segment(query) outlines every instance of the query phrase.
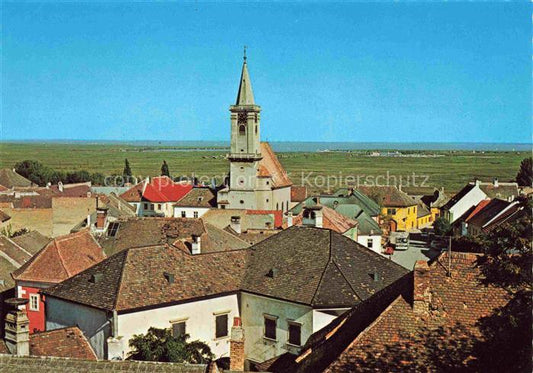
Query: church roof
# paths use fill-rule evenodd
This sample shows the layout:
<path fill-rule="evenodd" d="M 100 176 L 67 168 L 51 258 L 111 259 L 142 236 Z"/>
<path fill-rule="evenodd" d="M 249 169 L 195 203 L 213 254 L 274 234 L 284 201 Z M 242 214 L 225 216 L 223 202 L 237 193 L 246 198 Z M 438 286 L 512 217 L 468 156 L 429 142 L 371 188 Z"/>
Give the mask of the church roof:
<path fill-rule="evenodd" d="M 268 142 L 261 142 L 260 147 L 262 158 L 259 164 L 258 177 L 272 177 L 273 188 L 279 188 L 293 185 L 287 173 L 279 161 L 277 157 L 270 146 Z"/>
<path fill-rule="evenodd" d="M 247 67 L 246 58 L 243 64 L 240 82 L 236 103 L 237 106 L 244 105 L 255 105 L 251 83 Z"/>

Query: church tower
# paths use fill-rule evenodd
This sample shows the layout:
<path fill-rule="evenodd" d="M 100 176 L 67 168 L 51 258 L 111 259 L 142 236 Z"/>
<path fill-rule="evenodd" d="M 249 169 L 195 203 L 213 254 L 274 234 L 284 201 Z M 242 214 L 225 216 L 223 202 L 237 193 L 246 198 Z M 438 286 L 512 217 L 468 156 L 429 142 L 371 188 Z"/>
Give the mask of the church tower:
<path fill-rule="evenodd" d="M 241 75 L 240 82 L 235 105 L 230 105 L 231 129 L 231 139 L 230 152 L 228 158 L 230 162 L 230 185 L 232 190 L 253 191 L 257 185 L 257 178 L 258 162 L 262 159 L 260 145 L 260 115 L 261 107 L 255 104 L 250 77 L 248 71 L 246 56 L 244 53 L 244 60 Z"/>

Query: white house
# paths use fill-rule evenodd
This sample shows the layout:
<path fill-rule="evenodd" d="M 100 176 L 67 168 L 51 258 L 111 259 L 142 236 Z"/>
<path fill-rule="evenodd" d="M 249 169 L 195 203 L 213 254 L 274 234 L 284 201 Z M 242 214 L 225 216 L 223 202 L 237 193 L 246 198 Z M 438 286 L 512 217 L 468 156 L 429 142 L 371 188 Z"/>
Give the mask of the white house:
<path fill-rule="evenodd" d="M 217 209 L 216 192 L 207 187 L 195 187 L 188 192 L 185 196 L 173 205 L 173 216 L 183 218 L 198 218 L 202 216 L 211 209 Z"/>
<path fill-rule="evenodd" d="M 442 207 L 443 215 L 450 223 L 454 222 L 464 214 L 468 210 L 474 206 L 478 205 L 478 203 L 487 198 L 487 196 L 480 187 L 481 183 L 478 179 L 474 182 L 467 185 L 453 197 Z"/>

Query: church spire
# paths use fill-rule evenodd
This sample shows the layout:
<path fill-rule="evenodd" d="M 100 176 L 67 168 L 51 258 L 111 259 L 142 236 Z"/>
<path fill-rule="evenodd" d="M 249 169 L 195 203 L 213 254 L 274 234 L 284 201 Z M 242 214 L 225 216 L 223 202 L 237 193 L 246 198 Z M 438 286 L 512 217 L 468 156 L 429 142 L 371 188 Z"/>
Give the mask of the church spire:
<path fill-rule="evenodd" d="M 244 48 L 243 64 L 240 82 L 238 94 L 236 102 L 236 106 L 245 105 L 255 105 L 251 83 L 247 67 L 246 46 Z"/>

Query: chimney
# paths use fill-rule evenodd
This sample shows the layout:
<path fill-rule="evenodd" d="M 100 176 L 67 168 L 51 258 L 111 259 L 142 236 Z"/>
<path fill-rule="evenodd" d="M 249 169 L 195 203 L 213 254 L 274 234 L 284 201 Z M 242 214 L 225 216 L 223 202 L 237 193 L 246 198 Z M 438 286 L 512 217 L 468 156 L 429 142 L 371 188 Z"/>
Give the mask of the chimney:
<path fill-rule="evenodd" d="M 63 184 L 60 180 L 58 183 L 58 189 L 60 193 L 61 191 L 61 194 L 64 190 Z"/>
<path fill-rule="evenodd" d="M 402 185 L 401 182 L 398 186 L 398 189 L 401 193 L 402 189 Z"/>
<path fill-rule="evenodd" d="M 500 187 L 499 186 L 498 178 L 493 178 L 493 186 L 496 188 Z"/>
<path fill-rule="evenodd" d="M 415 262 L 414 273 L 414 279 L 413 302 L 413 311 L 417 314 L 421 315 L 425 315 L 429 313 L 430 305 L 431 301 L 430 282 L 429 272 L 430 270 L 427 262 L 423 260 L 419 260 Z"/>
<path fill-rule="evenodd" d="M 87 217 L 87 225 L 85 226 L 90 227 L 91 227 L 91 214 L 88 214 Z"/>
<path fill-rule="evenodd" d="M 96 224 L 96 228 L 101 230 L 104 229 L 106 222 L 107 218 L 108 210 L 109 209 L 105 208 L 98 207 L 97 210 Z"/>
<path fill-rule="evenodd" d="M 244 331 L 242 327 L 241 317 L 234 317 L 233 326 L 231 330 L 230 347 L 230 371 L 244 371 Z"/>
<path fill-rule="evenodd" d="M 303 219 L 303 225 L 312 226 L 320 228 L 324 227 L 323 226 L 323 215 L 322 206 L 318 205 L 314 205 L 316 206 L 312 206 L 306 207 L 304 208 Z"/>
<path fill-rule="evenodd" d="M 241 217 L 239 216 L 232 216 L 231 219 L 231 223 L 230 227 L 237 233 L 240 234 L 241 232 Z"/>
<path fill-rule="evenodd" d="M 191 245 L 191 252 L 193 255 L 200 254 L 201 252 L 201 237 L 196 235 L 192 235 L 192 239 L 193 241 Z"/>
<path fill-rule="evenodd" d="M 5 342 L 10 353 L 17 356 L 29 356 L 30 353 L 29 348 L 29 320 L 27 316 L 25 306 L 28 302 L 28 299 L 20 298 L 8 298 L 5 302 L 10 309 L 5 318 Z"/>
<path fill-rule="evenodd" d="M 474 183 L 476 186 L 480 186 L 481 184 L 481 182 L 477 177 L 474 182 Z"/>
<path fill-rule="evenodd" d="M 288 211 L 290 212 L 287 212 L 287 227 L 292 227 L 293 223 L 293 216 L 292 212 Z"/>

